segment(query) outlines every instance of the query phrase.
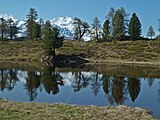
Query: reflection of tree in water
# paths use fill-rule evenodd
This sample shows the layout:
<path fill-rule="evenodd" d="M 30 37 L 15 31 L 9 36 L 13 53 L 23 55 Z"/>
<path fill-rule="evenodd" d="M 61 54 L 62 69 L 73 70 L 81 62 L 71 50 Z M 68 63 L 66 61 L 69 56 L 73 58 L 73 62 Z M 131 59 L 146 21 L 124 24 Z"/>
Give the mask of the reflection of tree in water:
<path fill-rule="evenodd" d="M 160 80 L 159 82 L 159 87 L 157 91 L 158 97 L 158 99 L 157 100 L 160 105 Z"/>
<path fill-rule="evenodd" d="M 132 101 L 135 102 L 135 100 L 139 94 L 141 86 L 140 80 L 136 78 L 128 78 L 128 88 L 130 96 Z"/>
<path fill-rule="evenodd" d="M 125 81 L 124 77 L 114 77 L 112 81 L 113 83 L 112 90 L 112 94 L 114 99 L 117 104 L 123 104 L 125 100 L 126 99 L 124 95 L 126 92 L 125 86 L 126 80 Z"/>
<path fill-rule="evenodd" d="M 102 87 L 107 96 L 107 98 L 110 104 L 123 104 L 126 99 L 129 94 L 131 99 L 134 103 L 137 98 L 140 92 L 141 88 L 141 84 L 140 79 L 132 77 L 123 77 L 111 76 L 107 74 L 108 73 L 102 75 L 101 73 L 95 72 L 83 72 L 79 71 L 81 72 L 72 72 L 73 77 L 74 75 L 73 81 L 71 84 L 74 89 L 75 93 L 85 88 L 90 87 L 94 95 L 96 96 Z M 59 86 L 63 85 L 63 79 L 59 72 L 55 72 L 55 68 L 52 68 L 48 67 L 46 68 L 40 72 L 34 71 L 27 71 L 27 76 L 25 84 L 25 88 L 29 97 L 31 101 L 35 99 L 36 98 L 38 93 L 38 89 L 42 87 L 45 89 L 48 94 L 55 94 L 59 93 Z M 6 90 L 4 89 L 11 90 L 16 86 L 17 81 L 19 81 L 19 75 L 17 76 L 19 73 L 19 71 L 15 69 L 1 69 L 0 72 L 0 87 L 1 91 Z M 150 88 L 155 80 L 156 79 L 150 78 L 145 78 L 145 81 L 146 79 Z M 158 96 L 159 98 L 157 99 L 160 104 L 160 83 L 159 84 L 159 89 L 157 90 Z M 23 74 L 22 77 L 24 77 Z"/>
<path fill-rule="evenodd" d="M 27 94 L 29 95 L 30 99 L 30 101 L 32 101 L 36 98 L 37 94 L 37 90 L 40 86 L 41 81 L 41 77 L 38 73 L 37 71 L 28 71 L 28 77 L 26 79 L 26 84 L 24 85 L 26 90 L 27 90 Z"/>
<path fill-rule="evenodd" d="M 49 68 L 49 67 L 45 69 L 44 72 L 30 71 L 28 71 L 28 79 L 27 77 L 25 87 L 30 98 L 30 101 L 33 101 L 36 97 L 38 93 L 38 88 L 40 88 L 43 83 L 45 89 L 47 93 L 57 94 L 59 92 L 59 88 L 58 85 L 63 85 L 62 77 L 61 77 L 57 71 L 56 73 L 54 68 Z"/>
<path fill-rule="evenodd" d="M 91 76 L 91 89 L 92 89 L 95 96 L 97 96 L 97 95 L 99 91 L 99 88 L 100 90 L 102 83 L 101 85 L 102 77 L 98 72 L 94 74 Z"/>
<path fill-rule="evenodd" d="M 123 104 L 126 99 L 127 99 L 125 95 L 127 94 L 126 83 L 126 81 L 124 77 L 104 77 L 103 85 L 103 89 L 104 91 L 107 95 L 108 100 L 111 105 L 115 103 L 119 104 Z"/>
<path fill-rule="evenodd" d="M 17 70 L 13 69 L 7 70 L 1 69 L 0 72 L 0 87 L 2 92 L 5 88 L 6 88 L 11 91 L 14 87 L 15 86 L 17 81 L 18 81 L 17 74 Z"/>
<path fill-rule="evenodd" d="M 144 80 L 148 80 L 147 81 L 150 88 L 155 80 L 154 78 L 147 78 Z"/>
<path fill-rule="evenodd" d="M 57 85 L 63 85 L 63 81 L 62 78 L 58 72 L 57 71 L 56 73 L 54 68 L 50 68 L 48 67 L 44 72 L 43 77 L 43 81 L 42 79 L 44 86 L 44 87 L 46 91 L 46 92 L 50 94 L 51 93 L 55 95 L 56 94 L 59 92 L 59 86 Z"/>
<path fill-rule="evenodd" d="M 78 72 L 73 72 L 72 74 L 74 77 L 74 79 L 72 83 L 72 87 L 73 87 L 75 92 L 77 92 L 81 90 L 83 88 L 89 87 L 87 86 L 90 85 L 92 90 L 93 90 L 94 95 L 97 95 L 99 91 L 99 90 L 101 87 L 102 78 L 100 74 L 98 72 L 96 73 Z"/>
<path fill-rule="evenodd" d="M 81 90 L 82 88 L 86 88 L 88 86 L 89 82 L 89 78 L 85 76 L 84 76 L 82 72 L 72 72 L 72 75 L 75 77 L 73 83 L 72 82 L 72 87 L 73 87 L 75 92 L 77 92 Z"/>
<path fill-rule="evenodd" d="M 107 96 L 107 98 L 109 102 L 111 105 L 114 104 L 114 100 L 111 94 L 113 93 L 110 93 L 112 88 L 111 89 L 112 85 L 112 80 L 111 82 L 112 78 L 106 75 L 103 75 L 103 81 L 102 86 L 103 84 L 103 89 L 105 93 Z"/>
<path fill-rule="evenodd" d="M 110 82 L 110 77 L 108 76 L 103 75 L 103 84 L 102 82 L 104 92 L 107 94 L 109 94 L 109 90 Z"/>

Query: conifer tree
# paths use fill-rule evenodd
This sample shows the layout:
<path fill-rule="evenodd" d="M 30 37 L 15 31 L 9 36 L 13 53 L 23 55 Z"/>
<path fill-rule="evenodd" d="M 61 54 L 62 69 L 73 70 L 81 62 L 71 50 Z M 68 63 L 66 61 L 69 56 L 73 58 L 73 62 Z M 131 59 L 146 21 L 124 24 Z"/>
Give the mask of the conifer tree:
<path fill-rule="evenodd" d="M 1 39 L 3 40 L 4 39 L 4 35 L 6 31 L 7 28 L 6 21 L 4 18 L 0 18 L 0 29 Z"/>
<path fill-rule="evenodd" d="M 103 40 L 105 40 L 109 41 L 110 39 L 110 24 L 109 20 L 106 20 L 103 25 L 103 35 L 102 33 Z"/>
<path fill-rule="evenodd" d="M 28 11 L 26 23 L 27 31 L 26 29 L 27 37 L 30 39 L 34 39 L 33 32 L 35 27 L 34 27 L 36 23 L 37 18 L 38 20 L 38 15 L 36 10 L 34 8 L 30 8 L 29 13 Z"/>
<path fill-rule="evenodd" d="M 55 49 L 56 49 L 62 46 L 63 44 L 63 37 L 59 37 L 59 30 L 56 28 L 51 26 L 50 21 L 46 21 L 46 22 L 43 29 L 43 47 L 47 55 L 55 56 L 56 55 L 55 53 Z"/>
<path fill-rule="evenodd" d="M 151 38 L 152 40 L 152 38 L 155 34 L 155 33 L 152 26 L 150 26 L 147 33 L 147 36 Z"/>
<path fill-rule="evenodd" d="M 100 22 L 98 18 L 99 17 L 95 17 L 93 20 L 92 28 L 93 32 L 92 31 L 93 38 L 95 38 L 97 42 L 99 41 L 100 33 L 100 29 L 101 27 Z"/>
<path fill-rule="evenodd" d="M 125 29 L 128 28 L 128 20 L 129 22 L 128 17 L 129 15 L 123 7 L 119 8 L 121 9 L 116 10 L 115 8 L 111 7 L 107 15 L 107 20 L 109 20 L 110 24 L 110 34 L 113 35 L 114 33 L 113 29 L 114 23 L 114 18 L 117 11 L 119 10 L 120 13 L 121 11 L 121 13 L 124 18 L 122 19 L 124 19 L 124 23 Z"/>
<path fill-rule="evenodd" d="M 136 14 L 137 13 L 133 13 L 129 23 L 128 35 L 129 33 L 131 40 L 135 40 L 139 39 L 142 32 L 141 25 L 141 23 L 139 19 Z"/>
<path fill-rule="evenodd" d="M 39 24 L 35 22 L 33 26 L 32 34 L 33 38 L 35 38 L 36 39 L 41 38 L 41 28 L 40 24 Z"/>
<path fill-rule="evenodd" d="M 110 30 L 111 35 L 113 35 L 113 21 L 115 14 L 116 11 L 115 8 L 111 7 L 107 15 L 107 19 L 109 20 L 111 29 Z"/>
<path fill-rule="evenodd" d="M 124 18 L 123 14 L 122 14 L 120 9 L 118 9 L 115 14 L 114 18 L 113 19 L 113 37 L 116 39 L 120 40 L 124 38 L 125 36 L 126 31 L 124 30 L 126 29 L 125 26 L 124 22 Z"/>

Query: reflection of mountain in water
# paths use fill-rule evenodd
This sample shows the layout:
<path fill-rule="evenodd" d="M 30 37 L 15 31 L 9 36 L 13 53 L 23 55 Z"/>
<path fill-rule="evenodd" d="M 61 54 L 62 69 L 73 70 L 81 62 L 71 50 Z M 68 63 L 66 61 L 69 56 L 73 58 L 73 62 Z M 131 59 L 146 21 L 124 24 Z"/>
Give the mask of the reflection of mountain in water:
<path fill-rule="evenodd" d="M 43 89 L 49 94 L 53 94 L 54 95 L 59 94 L 60 90 L 59 86 L 70 86 L 72 87 L 74 92 L 81 92 L 82 89 L 89 89 L 92 91 L 93 95 L 97 96 L 101 89 L 102 90 L 103 90 L 106 95 L 108 100 L 110 104 L 124 104 L 125 100 L 127 100 L 129 96 L 132 101 L 135 102 L 140 92 L 141 88 L 141 82 L 140 78 L 129 77 L 125 76 L 115 76 L 113 75 L 111 76 L 107 74 L 103 74 L 98 72 L 87 72 L 83 71 L 73 72 L 61 72 L 55 71 L 55 68 L 50 68 L 48 67 L 41 71 L 31 71 L 33 70 L 27 71 L 23 71 L 15 69 L 1 69 L 0 72 L 0 87 L 1 91 L 4 91 L 5 89 L 10 91 L 13 90 L 16 85 L 17 82 L 23 82 L 24 86 L 24 90 L 25 89 L 30 100 L 31 101 L 35 100 L 39 91 Z M 148 85 L 151 87 L 153 83 L 154 79 L 147 79 Z"/>

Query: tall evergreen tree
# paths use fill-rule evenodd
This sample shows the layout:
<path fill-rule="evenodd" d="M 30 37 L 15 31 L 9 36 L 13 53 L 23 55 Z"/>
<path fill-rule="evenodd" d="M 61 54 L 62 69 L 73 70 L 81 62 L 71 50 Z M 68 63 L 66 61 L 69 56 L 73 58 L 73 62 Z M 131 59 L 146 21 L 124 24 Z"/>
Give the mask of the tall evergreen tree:
<path fill-rule="evenodd" d="M 121 7 L 120 10 L 121 13 L 124 17 L 124 23 L 127 28 L 128 26 L 128 21 L 129 23 L 128 17 L 130 14 L 126 12 L 125 8 Z"/>
<path fill-rule="evenodd" d="M 32 34 L 33 38 L 37 39 L 40 38 L 41 38 L 41 25 L 40 24 L 35 22 L 33 26 Z"/>
<path fill-rule="evenodd" d="M 4 18 L 0 18 L 0 29 L 1 39 L 3 40 L 4 39 L 4 35 L 6 31 L 7 28 L 6 21 Z"/>
<path fill-rule="evenodd" d="M 38 15 L 36 10 L 34 8 L 30 8 L 29 13 L 28 11 L 26 23 L 27 31 L 26 29 L 27 36 L 29 39 L 33 39 L 34 37 L 33 36 L 33 32 L 35 27 L 34 26 L 36 23 L 37 18 L 38 20 Z"/>
<path fill-rule="evenodd" d="M 113 35 L 113 21 L 115 14 L 116 11 L 115 8 L 111 7 L 107 15 L 107 19 L 109 20 L 111 29 L 110 30 L 111 35 Z"/>
<path fill-rule="evenodd" d="M 40 29 L 40 38 L 42 38 L 42 30 L 44 26 L 44 21 L 41 17 L 39 21 Z"/>
<path fill-rule="evenodd" d="M 115 8 L 111 7 L 107 15 L 107 20 L 109 20 L 110 24 L 110 31 L 111 35 L 115 34 L 113 33 L 114 31 L 113 30 L 114 22 L 114 18 L 117 10 Z M 125 28 L 128 28 L 128 20 L 129 22 L 128 17 L 129 15 L 123 7 L 122 6 L 119 10 L 118 8 L 119 12 L 121 12 L 121 13 L 124 18 L 124 24 Z"/>
<path fill-rule="evenodd" d="M 92 28 L 93 32 L 94 33 L 92 33 L 94 38 L 95 38 L 97 42 L 99 41 L 100 33 L 100 29 L 101 27 L 100 22 L 98 18 L 99 17 L 95 17 L 93 20 Z"/>
<path fill-rule="evenodd" d="M 129 23 L 128 35 L 129 34 L 131 38 L 131 40 L 135 40 L 139 39 L 142 32 L 141 25 L 141 23 L 139 19 L 136 14 L 137 13 L 133 13 Z"/>
<path fill-rule="evenodd" d="M 106 20 L 103 25 L 103 35 L 102 33 L 103 40 L 105 40 L 109 41 L 110 39 L 110 24 L 109 20 Z"/>
<path fill-rule="evenodd" d="M 59 30 L 56 28 L 51 26 L 50 21 L 46 21 L 46 22 L 43 29 L 43 47 L 47 55 L 55 56 L 56 55 L 55 53 L 55 49 L 61 47 L 63 44 L 63 37 L 59 37 Z"/>
<path fill-rule="evenodd" d="M 152 26 L 151 25 L 148 29 L 147 36 L 151 38 L 152 40 L 152 38 L 155 34 L 155 33 Z"/>
<path fill-rule="evenodd" d="M 119 39 L 120 40 L 124 38 L 125 36 L 126 31 L 125 30 L 124 17 L 120 9 L 118 9 L 115 14 L 113 21 L 113 36 L 115 39 Z"/>
<path fill-rule="evenodd" d="M 90 27 L 88 23 L 84 21 L 83 21 L 79 18 L 75 18 L 74 21 L 75 28 L 74 33 L 74 38 L 78 40 L 81 40 L 85 33 L 87 33 L 89 31 L 89 27 Z"/>

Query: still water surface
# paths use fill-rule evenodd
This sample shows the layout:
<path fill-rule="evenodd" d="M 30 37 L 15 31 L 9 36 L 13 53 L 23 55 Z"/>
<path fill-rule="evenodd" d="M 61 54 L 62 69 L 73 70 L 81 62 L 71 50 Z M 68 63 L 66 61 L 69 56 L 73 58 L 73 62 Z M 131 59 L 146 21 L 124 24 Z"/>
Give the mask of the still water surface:
<path fill-rule="evenodd" d="M 121 66 L 95 66 L 75 68 L 59 68 L 43 67 L 35 68 L 9 64 L 9 68 L 5 63 L 5 68 L 1 63 L 0 68 L 0 98 L 4 98 L 9 100 L 30 102 L 29 101 L 39 102 L 58 103 L 74 104 L 83 105 L 94 105 L 99 106 L 114 105 L 112 106 L 121 105 L 125 105 L 133 107 L 139 107 L 148 109 L 152 111 L 154 115 L 160 118 L 160 69 L 154 70 L 154 68 L 133 67 Z"/>

